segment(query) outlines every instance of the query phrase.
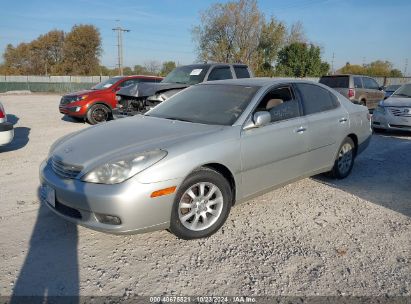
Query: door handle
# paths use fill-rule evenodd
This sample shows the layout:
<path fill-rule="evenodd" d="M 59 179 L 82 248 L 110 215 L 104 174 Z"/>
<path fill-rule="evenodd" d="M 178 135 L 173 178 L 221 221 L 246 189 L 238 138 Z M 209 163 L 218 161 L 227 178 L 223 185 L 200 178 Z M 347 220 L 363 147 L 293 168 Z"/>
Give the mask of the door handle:
<path fill-rule="evenodd" d="M 294 131 L 297 133 L 301 134 L 305 132 L 306 130 L 306 128 L 302 126 L 298 128 Z"/>
<path fill-rule="evenodd" d="M 347 118 L 343 117 L 344 118 L 340 118 L 339 121 L 341 123 L 347 122 Z"/>

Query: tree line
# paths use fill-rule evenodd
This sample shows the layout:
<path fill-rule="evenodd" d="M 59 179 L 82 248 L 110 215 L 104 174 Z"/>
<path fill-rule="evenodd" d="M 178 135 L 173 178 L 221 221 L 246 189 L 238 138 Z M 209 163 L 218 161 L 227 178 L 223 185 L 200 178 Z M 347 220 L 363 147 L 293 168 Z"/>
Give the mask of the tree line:
<path fill-rule="evenodd" d="M 317 77 L 330 73 L 330 65 L 322 59 L 322 51 L 320 47 L 307 39 L 302 23 L 298 22 L 288 26 L 282 21 L 272 16 L 268 18 L 263 14 L 259 8 L 256 0 L 237 0 L 230 2 L 214 4 L 200 13 L 200 23 L 192 29 L 192 36 L 195 43 L 198 62 L 211 62 L 244 63 L 248 64 L 256 76 Z M 53 30 L 28 43 L 21 43 L 16 46 L 8 44 L 3 54 L 4 63 L 0 65 L 0 74 L 17 75 L 107 75 L 112 76 L 120 74 L 117 68 L 109 68 L 99 64 L 102 51 L 101 35 L 98 29 L 92 25 L 74 25 L 70 32 L 66 33 L 60 30 Z M 347 64 L 336 72 L 379 76 L 402 77 L 402 72 L 394 68 L 391 62 L 378 60 L 362 66 Z M 165 76 L 176 67 L 175 61 L 166 61 L 162 63 L 153 60 L 133 67 L 123 67 L 124 75 L 140 74 Z"/>
<path fill-rule="evenodd" d="M 101 44 L 101 38 L 99 30 L 94 25 L 74 25 L 70 32 L 66 33 L 60 30 L 53 30 L 28 43 L 20 43 L 15 47 L 8 43 L 3 55 L 4 62 L 0 67 L 0 74 L 21 75 L 98 75 L 100 69 L 99 60 L 102 51 Z"/>

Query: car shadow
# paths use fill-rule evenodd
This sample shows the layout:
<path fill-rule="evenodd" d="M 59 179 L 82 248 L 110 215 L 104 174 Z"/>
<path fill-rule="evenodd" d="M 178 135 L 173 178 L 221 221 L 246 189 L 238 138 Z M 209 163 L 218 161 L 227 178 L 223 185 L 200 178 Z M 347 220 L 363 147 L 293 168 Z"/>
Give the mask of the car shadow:
<path fill-rule="evenodd" d="M 396 133 L 385 133 L 381 135 L 374 135 L 368 148 L 360 155 L 356 159 L 353 170 L 350 176 L 342 180 L 333 180 L 321 175 L 313 177 L 313 179 L 330 186 L 339 189 L 371 202 L 400 213 L 411 218 L 411 199 L 410 195 L 411 175 L 410 161 L 411 141 L 408 134 L 402 132 Z M 404 138 L 408 135 L 408 139 Z M 379 142 L 378 146 L 375 142 Z"/>
<path fill-rule="evenodd" d="M 29 141 L 29 137 L 31 129 L 26 127 L 14 127 L 14 136 L 12 142 L 4 146 L 0 146 L 0 153 L 2 152 L 6 152 L 18 150 L 26 146 Z M 13 124 L 14 125 L 16 125 L 19 120 L 19 118 L 15 115 L 11 114 L 7 114 L 7 121 Z"/>
<path fill-rule="evenodd" d="M 87 122 L 84 119 L 80 118 L 76 118 L 69 116 L 65 115 L 61 117 L 61 120 L 64 121 L 68 122 L 77 123 L 85 124 Z"/>
<path fill-rule="evenodd" d="M 40 203 L 36 221 L 31 237 L 29 249 L 13 290 L 10 303 L 47 303 L 54 297 L 59 297 L 58 302 L 62 301 L 68 303 L 78 303 L 79 289 L 79 269 L 77 253 L 78 233 L 76 225 L 64 220 L 52 213 L 44 203 Z"/>

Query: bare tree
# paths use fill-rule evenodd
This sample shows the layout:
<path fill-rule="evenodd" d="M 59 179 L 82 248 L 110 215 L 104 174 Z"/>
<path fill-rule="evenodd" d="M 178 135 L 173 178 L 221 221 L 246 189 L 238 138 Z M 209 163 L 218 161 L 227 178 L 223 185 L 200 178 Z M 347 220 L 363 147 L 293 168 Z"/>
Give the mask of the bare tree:
<path fill-rule="evenodd" d="M 303 25 L 300 21 L 295 22 L 297 23 L 292 24 L 290 29 L 289 32 L 287 40 L 287 44 L 300 43 L 308 43 Z"/>
<path fill-rule="evenodd" d="M 157 75 L 160 73 L 161 67 L 161 63 L 155 60 L 149 60 L 151 61 L 146 61 L 144 64 L 144 68 L 146 69 L 149 74 L 153 75 Z"/>
<path fill-rule="evenodd" d="M 264 18 L 258 8 L 256 0 L 240 0 L 237 2 L 230 2 L 222 4 L 221 3 L 215 4 L 205 11 L 201 13 L 201 24 L 197 26 L 193 29 L 193 37 L 198 46 L 198 57 L 200 61 L 229 62 L 240 62 L 252 64 L 257 55 L 257 51 L 259 44 L 259 39 Z"/>

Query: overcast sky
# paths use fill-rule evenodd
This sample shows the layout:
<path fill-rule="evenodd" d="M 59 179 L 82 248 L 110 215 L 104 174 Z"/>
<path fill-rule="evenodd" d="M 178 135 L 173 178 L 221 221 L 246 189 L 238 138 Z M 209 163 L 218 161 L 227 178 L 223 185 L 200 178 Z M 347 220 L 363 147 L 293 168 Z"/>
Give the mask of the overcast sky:
<path fill-rule="evenodd" d="M 172 60 L 184 64 L 193 62 L 196 58 L 195 47 L 192 41 L 191 30 L 193 26 L 199 23 L 199 12 L 217 1 L 203 0 L 138 0 L 130 1 L 78 0 L 62 1 L 52 0 L 12 1 L 0 0 L 0 48 L 2 52 L 8 43 L 16 44 L 30 41 L 52 29 L 61 29 L 68 32 L 75 23 L 93 24 L 100 29 L 103 42 L 102 64 L 114 67 L 117 54 L 115 34 L 112 30 L 118 23 L 119 18 L 121 26 L 132 31 L 124 34 L 125 54 L 125 65 L 132 66 L 151 60 L 165 61 Z M 288 24 L 300 20 L 304 25 L 308 39 L 321 46 L 323 50 L 323 58 L 331 63 L 332 54 L 335 53 L 335 67 L 338 68 L 347 62 L 360 64 L 379 59 L 388 60 L 394 63 L 395 67 L 403 71 L 406 58 L 411 61 L 411 42 L 410 25 L 411 1 L 407 0 L 344 0 L 259 0 L 259 6 L 266 16 L 272 15 Z M 411 67 L 407 68 L 407 74 L 411 74 Z"/>

